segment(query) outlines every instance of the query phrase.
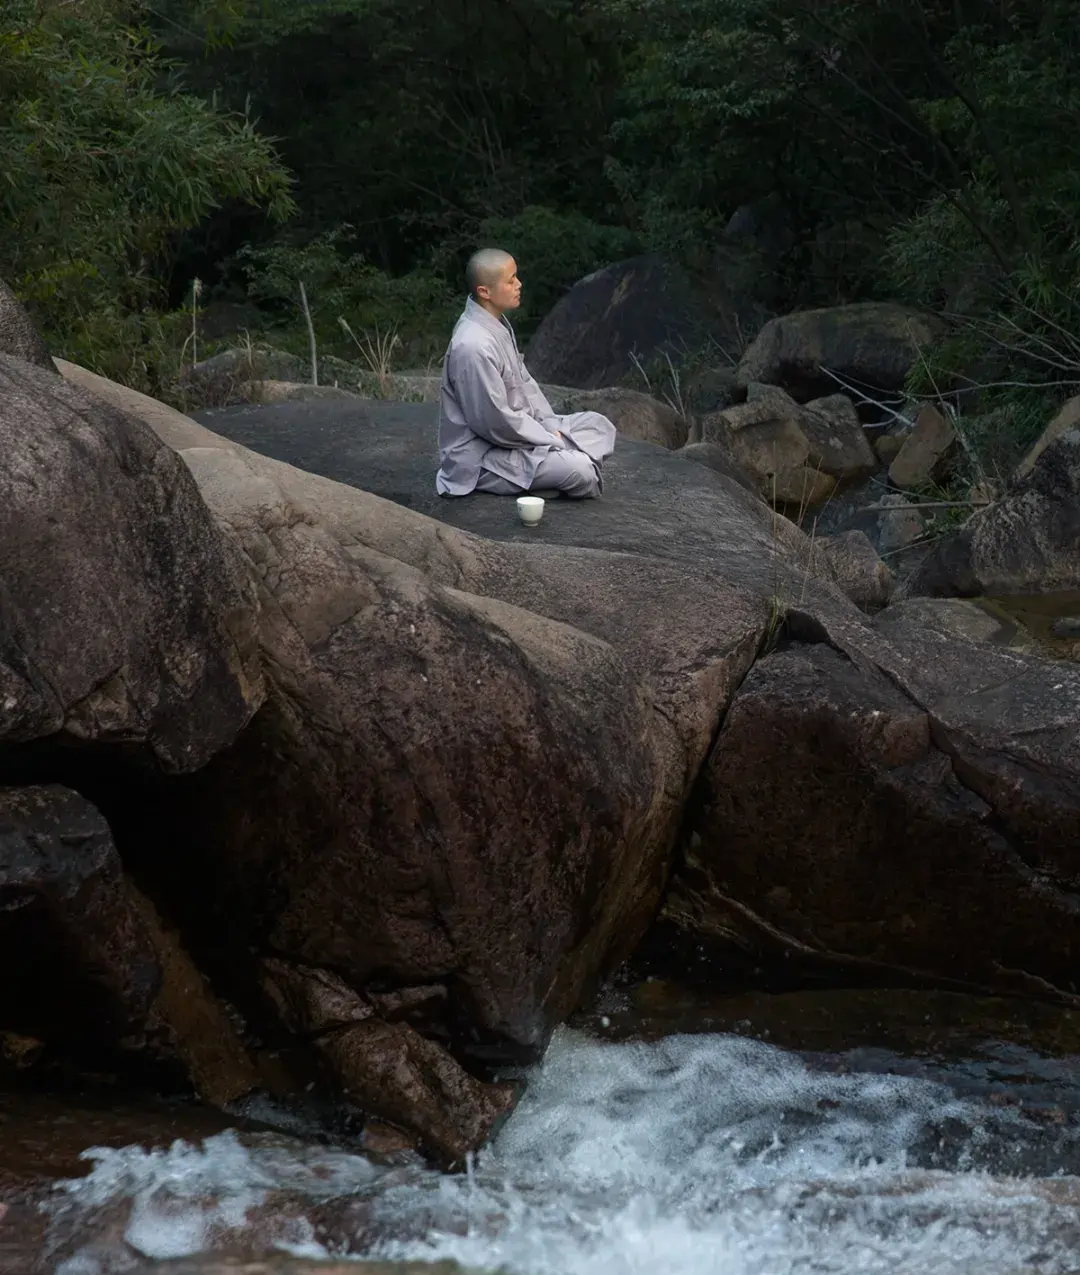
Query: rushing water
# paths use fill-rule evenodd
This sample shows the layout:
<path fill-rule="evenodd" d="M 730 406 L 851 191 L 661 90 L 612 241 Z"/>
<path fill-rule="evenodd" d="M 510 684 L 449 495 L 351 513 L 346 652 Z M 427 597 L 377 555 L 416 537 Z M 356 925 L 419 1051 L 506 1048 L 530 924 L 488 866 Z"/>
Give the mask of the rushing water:
<path fill-rule="evenodd" d="M 763 1042 L 727 1034 L 677 1035 L 655 1040 L 614 1042 L 563 1029 L 533 1075 L 522 1103 L 497 1140 L 462 1176 L 441 1176 L 410 1159 L 382 1164 L 285 1136 L 226 1132 L 169 1148 L 93 1150 L 90 1175 L 61 1183 L 49 1200 L 53 1229 L 72 1237 L 56 1275 L 105 1275 L 130 1265 L 136 1253 L 163 1259 L 209 1248 L 250 1253 L 275 1248 L 296 1254 L 458 1260 L 471 1269 L 539 1275 L 1007 1275 L 1022 1271 L 1059 1275 L 1080 1270 L 1080 1177 L 1080 1131 L 1067 1105 L 1028 1110 L 951 1083 L 947 1066 L 937 1079 L 849 1071 L 838 1059 L 809 1061 Z"/>

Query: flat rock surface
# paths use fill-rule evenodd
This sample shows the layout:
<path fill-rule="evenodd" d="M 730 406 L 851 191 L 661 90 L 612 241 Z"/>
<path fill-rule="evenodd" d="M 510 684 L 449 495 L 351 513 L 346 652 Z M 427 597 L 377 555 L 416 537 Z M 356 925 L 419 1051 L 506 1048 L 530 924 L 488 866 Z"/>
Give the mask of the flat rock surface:
<path fill-rule="evenodd" d="M 620 438 L 604 471 L 605 491 L 600 501 L 549 500 L 540 526 L 526 529 L 518 520 L 513 499 L 481 494 L 456 499 L 440 498 L 434 488 L 438 465 L 436 404 L 308 401 L 210 410 L 195 414 L 195 419 L 226 438 L 273 458 L 375 494 L 456 527 L 499 541 L 538 542 L 701 561 L 749 548 L 743 527 L 737 540 L 725 534 L 724 523 L 736 512 L 744 524 L 747 509 L 754 509 L 762 529 L 757 548 L 771 539 L 769 510 L 728 478 L 654 445 Z"/>

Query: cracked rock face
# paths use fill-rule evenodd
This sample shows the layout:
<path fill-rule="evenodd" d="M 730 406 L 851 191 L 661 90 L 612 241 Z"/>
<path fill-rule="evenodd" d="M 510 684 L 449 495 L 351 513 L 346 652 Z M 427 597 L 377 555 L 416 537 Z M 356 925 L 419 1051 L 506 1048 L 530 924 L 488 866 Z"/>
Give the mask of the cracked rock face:
<path fill-rule="evenodd" d="M 912 665 L 889 668 L 888 647 L 876 652 L 885 668 L 849 658 L 826 642 L 792 645 L 757 662 L 735 698 L 709 761 L 686 863 L 677 874 L 664 911 L 667 919 L 722 960 L 738 952 L 796 973 L 862 973 L 878 982 L 901 972 L 940 985 L 958 984 L 1079 1001 L 1075 960 L 1080 953 L 1080 786 L 1069 759 L 1040 749 L 1035 684 L 1055 675 L 1052 664 L 953 640 L 954 666 L 927 647 L 922 654 L 930 672 L 925 681 L 909 680 Z M 905 652 L 910 661 L 918 638 L 909 633 Z M 1078 686 L 1065 697 L 1075 716 Z"/>

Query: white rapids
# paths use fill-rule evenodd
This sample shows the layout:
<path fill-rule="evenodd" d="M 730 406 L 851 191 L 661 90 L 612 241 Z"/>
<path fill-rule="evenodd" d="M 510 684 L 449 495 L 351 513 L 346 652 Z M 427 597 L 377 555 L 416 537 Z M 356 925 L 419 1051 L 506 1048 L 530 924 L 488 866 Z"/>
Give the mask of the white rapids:
<path fill-rule="evenodd" d="M 1066 1176 L 1029 1178 L 1001 1175 L 999 1160 L 1032 1133 L 1019 1112 L 956 1096 L 945 1084 L 882 1075 L 836 1074 L 812 1069 L 796 1056 L 755 1041 L 727 1035 L 685 1035 L 650 1043 L 606 1043 L 563 1029 L 530 1079 L 527 1095 L 496 1141 L 463 1175 L 376 1166 L 361 1157 L 285 1139 L 226 1134 L 164 1150 L 93 1150 L 90 1176 L 62 1183 L 51 1207 L 68 1217 L 128 1204 L 125 1238 L 133 1250 L 158 1259 L 195 1253 L 253 1225 L 253 1212 L 262 1209 L 261 1229 L 281 1192 L 301 1204 L 272 1234 L 272 1245 L 298 1255 L 332 1257 L 305 1219 L 304 1210 L 345 1198 L 366 1200 L 373 1223 L 359 1247 L 345 1244 L 346 1255 L 419 1260 L 455 1259 L 470 1269 L 519 1275 L 963 1275 L 1070 1275 L 1080 1269 L 1080 1180 Z M 110 1268 L 85 1249 L 57 1267 L 57 1275 L 104 1275 Z M 1079 1133 L 1063 1128 L 1055 1134 L 1059 1164 L 1077 1165 Z M 947 1137 L 949 1170 L 921 1168 Z"/>

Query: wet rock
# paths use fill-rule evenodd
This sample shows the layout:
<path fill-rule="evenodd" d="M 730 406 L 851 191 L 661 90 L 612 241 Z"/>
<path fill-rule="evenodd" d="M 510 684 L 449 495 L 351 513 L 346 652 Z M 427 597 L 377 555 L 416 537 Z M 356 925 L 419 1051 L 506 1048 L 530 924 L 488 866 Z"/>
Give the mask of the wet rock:
<path fill-rule="evenodd" d="M 632 489 L 618 483 L 585 524 L 568 501 L 528 540 L 496 498 L 452 503 L 430 497 L 430 408 L 399 405 L 381 444 L 334 404 L 335 422 L 355 441 L 367 481 L 408 482 L 442 514 L 474 517 L 484 537 L 468 535 L 405 508 L 238 448 L 178 415 L 157 425 L 188 460 L 216 514 L 239 536 L 264 591 L 264 641 L 277 692 L 236 748 L 205 769 L 170 810 L 167 834 L 185 855 L 156 854 L 144 867 L 220 955 L 221 978 L 244 965 L 248 946 L 271 949 L 294 963 L 332 969 L 362 992 L 440 984 L 450 991 L 437 1016 L 459 1057 L 533 1054 L 598 975 L 629 952 L 657 907 L 682 807 L 728 697 L 751 662 L 768 624 L 772 590 L 787 580 L 768 509 L 738 486 L 648 444 L 625 442 L 616 455 L 641 469 Z M 310 402 L 258 410 L 307 413 L 331 407 Z M 337 439 L 327 455 L 340 464 L 352 445 Z M 416 446 L 415 462 L 385 451 Z M 399 417 L 414 413 L 421 427 L 403 429 Z M 348 406 L 370 422 L 372 408 Z M 706 555 L 725 554 L 723 571 Z M 589 547 L 574 545 L 575 524 Z"/>
<path fill-rule="evenodd" d="M 6 979 L 0 992 L 0 1022 L 6 1029 L 49 1041 L 108 1044 L 143 1028 L 161 984 L 161 967 L 153 941 L 132 902 L 110 831 L 100 813 L 80 795 L 58 786 L 0 788 L 0 942 L 4 968 L 23 971 L 23 977 Z"/>
<path fill-rule="evenodd" d="M 920 410 L 913 430 L 907 436 L 889 469 L 889 479 L 895 486 L 906 490 L 921 487 L 946 477 L 953 461 L 957 446 L 957 437 L 952 423 L 935 406 L 927 404 Z"/>
<path fill-rule="evenodd" d="M 424 1038 L 404 1023 L 387 1023 L 376 1016 L 371 1005 L 333 973 L 268 960 L 263 962 L 264 986 L 290 1032 L 313 1040 L 347 1095 L 368 1113 L 397 1125 L 416 1135 L 425 1148 L 448 1166 L 462 1164 L 467 1153 L 482 1145 L 514 1106 L 517 1091 L 510 1085 L 484 1084 L 466 1073 L 439 1044 Z"/>
<path fill-rule="evenodd" d="M 188 470 L 143 423 L 93 398 L 41 368 L 0 354 L 0 579 L 0 745 L 53 737 L 88 745 L 126 745 L 169 771 L 193 770 L 235 738 L 262 699 L 253 595 L 205 507 Z"/>
<path fill-rule="evenodd" d="M 664 912 L 672 924 L 721 960 L 748 959 L 790 975 L 826 972 L 883 981 L 902 973 L 940 986 L 961 985 L 1000 992 L 1029 992 L 1080 1005 L 1074 970 L 1078 873 L 1072 849 L 1080 832 L 1080 790 L 1071 713 L 1080 695 L 1080 678 L 1048 662 L 931 633 L 875 648 L 854 636 L 844 623 L 851 659 L 829 645 L 794 646 L 757 662 L 736 697 L 706 769 L 703 807 L 692 834 L 685 868 L 676 875 Z"/>
<path fill-rule="evenodd" d="M 1060 617 L 1051 623 L 1051 631 L 1054 636 L 1060 638 L 1080 638 L 1080 616 L 1073 615 Z"/>
<path fill-rule="evenodd" d="M 821 537 L 815 542 L 818 552 L 823 556 L 826 568 L 842 591 L 860 608 L 867 611 L 878 611 L 890 601 L 896 584 L 895 577 L 882 560 L 865 534 L 857 529 L 836 535 Z"/>
<path fill-rule="evenodd" d="M 177 931 L 163 922 L 151 902 L 128 881 L 127 891 L 136 913 L 146 927 L 161 970 L 160 986 L 146 1021 L 149 1048 L 160 1057 L 179 1060 L 197 1095 L 213 1106 L 224 1107 L 255 1091 L 274 1087 L 255 1064 L 230 1017 L 187 952 Z"/>
<path fill-rule="evenodd" d="M 1074 591 L 1080 587 L 1080 430 L 1068 430 L 1042 452 L 1028 476 L 1012 485 L 1000 500 L 987 508 L 977 510 L 957 532 L 941 542 L 910 582 L 911 591 L 938 596 L 1001 596 Z"/>
<path fill-rule="evenodd" d="M 0 278 L 0 354 L 7 355 L 55 372 L 55 367 L 45 345 L 26 312 L 8 285 Z"/>
<path fill-rule="evenodd" d="M 831 372 L 860 389 L 900 392 L 921 351 L 934 342 L 941 325 L 931 316 L 895 304 L 873 302 L 799 312 L 771 320 L 761 330 L 743 355 L 737 370 L 738 382 L 744 386 L 754 381 L 781 386 L 801 402 L 837 392 L 838 382 L 827 373 Z"/>
<path fill-rule="evenodd" d="M 157 1262 L 131 1269 L 130 1275 L 470 1275 L 455 1262 L 408 1262 L 352 1261 L 340 1262 L 307 1259 L 280 1255 L 258 1260 L 236 1259 L 204 1255 L 170 1262 Z"/>
<path fill-rule="evenodd" d="M 1025 962 L 996 980 L 1044 996 L 1071 996 L 1057 909 L 1071 888 L 1067 848 L 1080 838 L 1080 812 L 1070 786 L 1080 767 L 1073 723 L 1080 715 L 1079 671 L 925 631 L 893 644 L 831 586 L 804 570 L 794 547 L 807 539 L 732 482 L 659 449 L 627 441 L 612 459 L 610 493 L 587 508 L 556 501 L 537 534 L 524 533 L 496 498 L 448 502 L 431 495 L 431 410 L 285 405 L 210 418 L 285 458 L 301 453 L 330 472 L 398 497 L 393 504 L 259 457 L 179 422 L 184 454 L 224 522 L 244 533 L 272 583 L 281 569 L 246 525 L 257 517 L 276 530 L 271 546 L 288 567 L 282 601 L 297 597 L 297 561 L 279 528 L 302 527 L 309 547 L 318 527 L 357 564 L 381 554 L 424 574 L 416 609 L 398 611 L 393 643 L 382 635 L 379 607 L 354 609 L 363 647 L 325 639 L 308 647 L 327 671 L 273 709 L 294 716 L 260 726 L 258 750 L 199 776 L 198 798 L 177 815 L 191 844 L 208 847 L 200 894 L 234 902 L 222 914 L 255 918 L 248 937 L 298 963 L 332 969 L 358 989 L 446 984 L 449 991 L 443 1022 L 458 1057 L 508 1056 L 577 1002 L 593 974 L 608 964 L 662 891 L 674 825 L 724 711 L 777 613 L 784 618 L 780 639 L 829 643 L 870 679 L 851 690 L 858 720 L 887 722 L 880 683 L 907 700 L 933 737 L 924 758 L 860 777 L 861 739 L 832 751 L 843 760 L 817 782 L 815 717 L 791 712 L 811 740 L 791 753 L 791 736 L 777 729 L 762 791 L 795 773 L 794 796 L 818 783 L 813 849 L 829 864 L 828 822 L 852 823 L 852 792 L 900 791 L 875 827 L 892 858 L 851 860 L 877 872 L 854 914 L 841 886 L 821 896 L 821 916 L 840 929 L 853 914 L 869 935 L 898 927 L 887 863 L 902 863 L 901 829 L 941 850 L 933 863 L 918 853 L 913 878 L 927 896 L 926 918 L 908 910 L 912 938 L 871 968 L 941 957 L 926 978 L 959 978 L 946 958 L 946 934 L 970 947 L 971 978 L 1014 956 Z M 596 839 L 566 857 L 564 834 L 551 805 L 521 802 L 512 786 L 528 764 L 492 748 L 500 719 L 464 705 L 472 752 L 458 746 L 454 723 L 438 714 L 449 692 L 411 700 L 413 735 L 382 706 L 402 700 L 388 673 L 423 652 L 422 673 L 461 685 L 461 666 L 441 665 L 428 653 L 461 646 L 461 629 L 442 630 L 440 589 L 454 590 L 465 614 L 492 602 L 527 606 L 541 636 L 554 621 L 621 660 L 619 682 L 572 684 L 524 674 L 536 650 L 508 620 L 502 630 L 519 670 L 501 693 L 544 686 L 546 714 L 567 695 L 583 703 L 599 684 L 611 700 L 639 694 L 645 706 L 633 729 L 602 746 L 655 748 L 656 769 L 639 777 L 649 808 L 620 788 L 618 762 L 593 789 L 588 814 L 566 822 Z M 796 894 L 817 869 L 812 855 L 799 859 L 785 799 L 774 791 L 743 828 L 746 847 L 777 833 L 775 871 L 756 876 Z M 560 767 L 571 760 L 579 789 L 588 752 L 568 754 L 558 730 L 542 750 L 546 782 L 564 798 Z M 377 755 L 372 780 L 345 749 L 361 738 L 365 757 L 381 748 L 379 726 L 407 744 L 393 759 L 401 778 Z M 482 761 L 487 783 L 512 796 L 495 814 L 463 807 Z M 296 718 L 318 724 L 317 748 L 291 763 Z M 1047 886 L 1046 912 L 1038 915 L 1034 891 L 1010 855 L 1018 855 Z M 841 969 L 866 958 L 868 940 L 834 951 Z M 1013 923 L 1005 898 L 1019 891 L 1029 914 Z M 726 788 L 755 800 L 756 771 Z M 609 819 L 620 849 L 609 854 L 599 832 L 601 818 Z M 961 917 L 953 879 L 968 891 L 973 910 Z M 309 623 L 305 607 L 288 602 L 292 628 Z M 370 696 L 370 717 L 353 715 L 360 690 Z M 304 668 L 287 647 L 273 667 Z M 785 882 L 780 838 L 791 847 L 791 876 Z M 210 836 L 192 829 L 191 819 L 209 813 Z M 945 851 L 958 843 L 975 858 L 956 862 Z M 766 707 L 745 719 L 764 724 L 772 711 Z M 350 724 L 334 728 L 343 700 Z M 997 948 L 998 908 L 1007 920 Z M 523 839 L 521 810 L 534 820 Z M 379 580 L 404 579 L 388 567 Z"/>

